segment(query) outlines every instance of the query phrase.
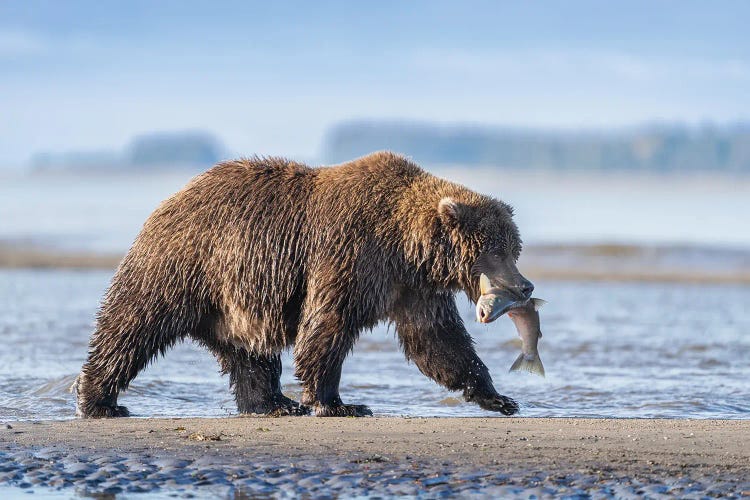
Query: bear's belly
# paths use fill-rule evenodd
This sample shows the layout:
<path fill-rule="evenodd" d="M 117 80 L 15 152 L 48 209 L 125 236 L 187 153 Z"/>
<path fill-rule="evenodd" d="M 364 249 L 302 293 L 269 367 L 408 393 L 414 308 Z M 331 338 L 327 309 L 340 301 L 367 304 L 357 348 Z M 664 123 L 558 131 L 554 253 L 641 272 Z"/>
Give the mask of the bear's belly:
<path fill-rule="evenodd" d="M 285 348 L 284 335 L 274 335 L 270 326 L 266 321 L 238 308 L 232 308 L 218 318 L 214 326 L 214 333 L 218 341 L 230 344 L 260 354 L 276 354 Z"/>

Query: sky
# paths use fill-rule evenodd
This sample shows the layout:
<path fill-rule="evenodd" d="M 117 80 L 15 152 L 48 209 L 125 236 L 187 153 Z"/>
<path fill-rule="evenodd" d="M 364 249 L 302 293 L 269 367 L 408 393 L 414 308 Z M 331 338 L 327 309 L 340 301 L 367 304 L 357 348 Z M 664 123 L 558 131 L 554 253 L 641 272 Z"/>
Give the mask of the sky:
<path fill-rule="evenodd" d="M 750 1 L 646 1 L 612 2 L 590 1 L 487 2 L 479 1 L 278 2 L 184 1 L 78 1 L 0 0 L 0 166 L 24 166 L 35 152 L 122 149 L 137 133 L 201 129 L 215 133 L 233 154 L 274 154 L 313 160 L 318 155 L 327 129 L 341 120 L 373 118 L 564 129 L 623 127 L 649 122 L 725 123 L 750 120 L 750 37 L 747 30 Z"/>

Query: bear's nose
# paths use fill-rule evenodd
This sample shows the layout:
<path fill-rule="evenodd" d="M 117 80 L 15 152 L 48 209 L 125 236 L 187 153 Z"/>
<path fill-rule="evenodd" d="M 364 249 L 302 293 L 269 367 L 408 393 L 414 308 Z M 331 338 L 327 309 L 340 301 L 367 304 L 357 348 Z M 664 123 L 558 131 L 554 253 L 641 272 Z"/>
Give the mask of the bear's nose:
<path fill-rule="evenodd" d="M 523 294 L 524 298 L 530 298 L 534 290 L 534 285 L 529 281 L 525 279 L 524 279 L 522 283 L 521 284 L 521 293 Z"/>

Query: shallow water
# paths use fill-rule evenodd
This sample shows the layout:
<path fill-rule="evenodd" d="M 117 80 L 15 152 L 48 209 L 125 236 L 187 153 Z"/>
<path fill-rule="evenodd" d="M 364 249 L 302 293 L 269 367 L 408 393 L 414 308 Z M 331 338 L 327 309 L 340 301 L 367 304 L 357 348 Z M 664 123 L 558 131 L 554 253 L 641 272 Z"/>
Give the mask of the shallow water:
<path fill-rule="evenodd" d="M 506 317 L 486 326 L 474 322 L 472 305 L 461 295 L 457 299 L 480 356 L 489 367 L 499 391 L 520 401 L 523 416 L 673 417 L 680 418 L 750 418 L 750 288 L 738 286 L 553 282 L 538 282 L 538 296 L 550 301 L 541 312 L 543 336 L 539 346 L 548 377 L 506 372 L 520 349 L 514 327 Z M 83 362 L 97 304 L 112 272 L 92 271 L 0 271 L 0 420 L 65 419 L 74 416 L 74 396 L 67 391 Z M 376 414 L 427 416 L 485 416 L 489 413 L 462 401 L 459 394 L 443 390 L 404 360 L 393 331 L 382 326 L 363 334 L 344 366 L 341 389 L 343 400 L 368 404 Z M 189 342 L 176 347 L 140 374 L 120 400 L 137 416 L 223 416 L 237 412 L 225 377 L 221 377 L 213 356 Z M 284 357 L 283 389 L 289 396 L 298 397 L 300 388 L 294 377 L 289 354 Z"/>

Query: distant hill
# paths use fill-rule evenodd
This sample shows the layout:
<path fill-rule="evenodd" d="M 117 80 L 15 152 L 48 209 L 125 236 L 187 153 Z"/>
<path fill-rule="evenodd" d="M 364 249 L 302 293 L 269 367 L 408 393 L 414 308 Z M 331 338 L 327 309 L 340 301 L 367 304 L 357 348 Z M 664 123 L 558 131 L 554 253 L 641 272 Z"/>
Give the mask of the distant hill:
<path fill-rule="evenodd" d="M 132 165 L 139 166 L 181 165 L 191 166 L 200 165 L 211 166 L 221 158 L 223 148 L 213 135 L 203 132 L 185 132 L 181 133 L 155 133 L 139 136 L 133 139 L 127 151 L 128 162 Z"/>
<path fill-rule="evenodd" d="M 721 127 L 707 126 L 695 127 L 662 125 L 603 132 L 542 131 L 530 129 L 497 128 L 477 126 L 442 126 L 425 123 L 390 121 L 352 121 L 335 125 L 326 136 L 323 148 L 324 161 L 335 163 L 345 161 L 378 150 L 388 149 L 408 155 L 418 162 L 429 165 L 446 164 L 518 168 L 588 170 L 696 171 L 703 170 L 750 173 L 750 123 Z"/>
<path fill-rule="evenodd" d="M 68 170 L 107 171 L 123 171 L 139 169 L 156 169 L 168 167 L 209 167 L 223 158 L 224 149 L 219 140 L 212 134 L 200 131 L 188 131 L 184 132 L 168 132 L 150 133 L 135 137 L 123 152 L 109 151 L 88 151 L 61 153 L 43 153 L 35 155 L 30 163 L 35 171 L 64 171 Z"/>

